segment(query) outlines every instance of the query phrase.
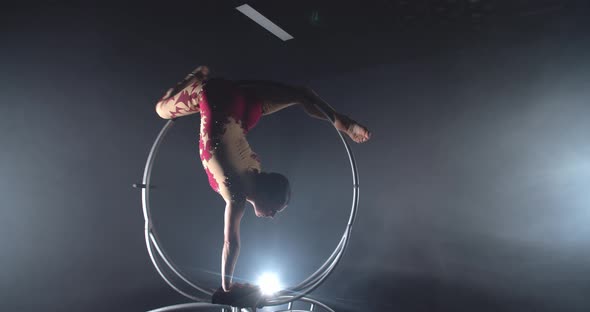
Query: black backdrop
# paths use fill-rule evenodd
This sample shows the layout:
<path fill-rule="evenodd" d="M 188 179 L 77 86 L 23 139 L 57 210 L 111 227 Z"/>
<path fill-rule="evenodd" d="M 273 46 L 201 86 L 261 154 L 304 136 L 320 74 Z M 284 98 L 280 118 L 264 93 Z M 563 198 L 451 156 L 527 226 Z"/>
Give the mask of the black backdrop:
<path fill-rule="evenodd" d="M 369 1 L 340 4 L 307 1 L 290 3 L 249 2 L 296 37 L 285 44 L 232 9 L 238 2 L 206 1 L 178 2 L 164 5 L 55 2 L 6 6 L 2 11 L 0 162 L 0 247 L 0 309 L 8 311 L 140 311 L 186 301 L 168 288 L 151 267 L 143 241 L 143 222 L 138 192 L 129 186 L 139 181 L 149 148 L 163 123 L 153 112 L 154 101 L 170 86 L 199 64 L 209 64 L 214 75 L 240 79 L 271 79 L 312 86 L 336 108 L 368 125 L 375 132 L 372 142 L 352 146 L 358 159 L 361 182 L 361 210 L 349 250 L 332 277 L 313 295 L 341 311 L 397 310 L 402 311 L 588 311 L 589 231 L 590 138 L 588 5 L 581 1 Z M 287 284 L 303 278 L 329 254 L 344 228 L 350 201 L 350 177 L 344 152 L 329 125 L 307 117 L 299 108 L 291 108 L 263 120 L 251 134 L 250 143 L 262 158 L 264 168 L 283 172 L 291 178 L 295 192 L 292 204 L 277 220 L 259 220 L 249 212 L 244 221 L 243 245 L 237 276 L 250 281 L 264 270 L 276 270 Z M 197 157 L 198 117 L 181 118 L 168 137 L 154 169 L 154 207 L 158 230 L 168 251 L 189 274 L 216 286 L 220 255 L 222 203 L 208 187 Z"/>

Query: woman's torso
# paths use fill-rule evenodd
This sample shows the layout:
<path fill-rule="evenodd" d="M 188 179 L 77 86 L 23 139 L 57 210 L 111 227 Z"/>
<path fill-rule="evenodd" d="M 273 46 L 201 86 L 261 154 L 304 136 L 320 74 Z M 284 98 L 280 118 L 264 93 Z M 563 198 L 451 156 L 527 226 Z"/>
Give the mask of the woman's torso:
<path fill-rule="evenodd" d="M 254 127 L 262 115 L 262 105 L 255 95 L 247 92 L 239 88 L 231 81 L 220 79 L 212 79 L 207 81 L 199 97 L 199 102 L 201 117 L 201 123 L 199 147 L 200 156 L 208 176 L 211 187 L 216 191 L 220 192 L 224 198 L 243 189 L 246 182 L 245 176 L 248 171 L 260 171 L 261 167 L 257 154 L 252 150 L 246 138 L 248 131 Z"/>

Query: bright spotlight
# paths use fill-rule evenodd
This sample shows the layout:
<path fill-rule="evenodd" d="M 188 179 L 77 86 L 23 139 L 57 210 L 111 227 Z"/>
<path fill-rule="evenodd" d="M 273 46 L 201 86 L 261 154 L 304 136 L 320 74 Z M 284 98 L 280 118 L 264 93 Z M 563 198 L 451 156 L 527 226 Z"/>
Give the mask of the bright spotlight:
<path fill-rule="evenodd" d="M 267 295 L 271 295 L 280 290 L 281 290 L 281 286 L 278 278 L 276 274 L 272 273 L 264 273 L 264 274 L 260 276 L 257 283 L 260 287 L 263 294 Z"/>

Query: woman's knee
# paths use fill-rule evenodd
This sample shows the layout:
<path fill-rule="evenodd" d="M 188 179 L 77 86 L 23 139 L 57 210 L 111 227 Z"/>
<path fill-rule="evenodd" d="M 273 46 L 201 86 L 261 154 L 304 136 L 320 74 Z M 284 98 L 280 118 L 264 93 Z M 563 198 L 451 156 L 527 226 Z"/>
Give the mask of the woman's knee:
<path fill-rule="evenodd" d="M 169 111 L 165 107 L 165 102 L 163 101 L 159 101 L 155 106 L 155 110 L 158 115 L 159 116 L 164 119 L 171 119 L 171 115 Z"/>

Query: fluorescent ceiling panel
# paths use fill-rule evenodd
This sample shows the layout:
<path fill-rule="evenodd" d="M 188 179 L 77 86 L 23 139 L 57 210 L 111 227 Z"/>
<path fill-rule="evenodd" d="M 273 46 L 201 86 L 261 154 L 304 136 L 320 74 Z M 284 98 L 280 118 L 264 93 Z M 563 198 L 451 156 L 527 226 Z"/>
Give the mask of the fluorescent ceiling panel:
<path fill-rule="evenodd" d="M 236 9 L 260 25 L 264 28 L 284 41 L 286 41 L 295 38 L 289 34 L 257 11 L 253 8 L 247 4 L 245 4 L 240 6 L 236 7 Z"/>

